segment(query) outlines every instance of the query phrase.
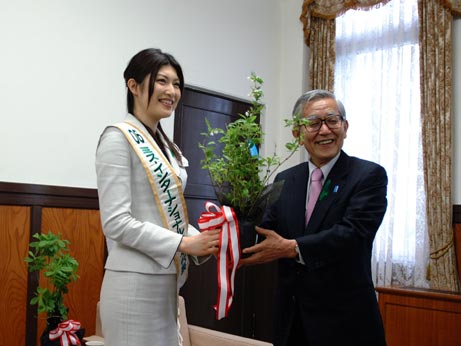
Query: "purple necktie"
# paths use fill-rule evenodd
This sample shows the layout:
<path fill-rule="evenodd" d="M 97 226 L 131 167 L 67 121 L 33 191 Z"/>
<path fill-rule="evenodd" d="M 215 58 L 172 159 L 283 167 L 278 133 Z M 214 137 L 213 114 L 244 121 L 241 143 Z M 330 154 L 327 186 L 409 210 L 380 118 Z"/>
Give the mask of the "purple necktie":
<path fill-rule="evenodd" d="M 306 225 L 307 225 L 312 214 L 315 205 L 322 188 L 322 180 L 323 174 L 321 170 L 322 169 L 317 168 L 312 172 L 311 179 L 310 190 L 308 202 L 306 210 Z"/>

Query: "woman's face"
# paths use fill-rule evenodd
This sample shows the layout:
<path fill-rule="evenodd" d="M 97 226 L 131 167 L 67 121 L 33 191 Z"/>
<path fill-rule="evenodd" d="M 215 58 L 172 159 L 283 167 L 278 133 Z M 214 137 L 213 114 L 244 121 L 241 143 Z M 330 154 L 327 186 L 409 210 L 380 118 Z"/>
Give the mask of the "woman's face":
<path fill-rule="evenodd" d="M 165 65 L 160 68 L 156 77 L 155 76 L 154 88 L 152 96 L 149 101 L 149 74 L 141 84 L 136 87 L 137 93 L 135 97 L 134 114 L 144 122 L 145 121 L 149 126 L 153 126 L 152 122 L 157 123 L 160 119 L 169 117 L 175 109 L 181 97 L 180 82 L 175 69 L 170 65 Z"/>

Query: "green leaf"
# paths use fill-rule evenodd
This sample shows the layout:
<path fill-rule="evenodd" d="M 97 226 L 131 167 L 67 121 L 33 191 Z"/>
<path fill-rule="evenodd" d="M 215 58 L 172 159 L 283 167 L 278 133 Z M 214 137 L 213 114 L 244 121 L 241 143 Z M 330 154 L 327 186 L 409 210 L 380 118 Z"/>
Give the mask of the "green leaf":
<path fill-rule="evenodd" d="M 45 313 L 49 316 L 59 314 L 65 319 L 67 319 L 67 309 L 64 303 L 63 295 L 67 293 L 68 289 L 67 285 L 78 278 L 77 272 L 78 268 L 78 261 L 69 254 L 69 247 L 70 243 L 67 239 L 62 239 L 60 234 L 54 234 L 50 232 L 41 234 L 36 233 L 32 237 L 38 241 L 33 241 L 29 244 L 31 249 L 25 259 L 31 272 L 42 271 L 44 279 L 43 286 L 37 287 L 35 294 L 30 303 L 38 306 L 37 309 L 39 313 Z M 48 287 L 53 287 L 51 291 Z"/>
<path fill-rule="evenodd" d="M 248 214 L 254 210 L 272 174 L 298 150 L 296 138 L 293 142 L 284 144 L 288 151 L 287 156 L 283 159 L 274 154 L 268 157 L 251 157 L 248 143 L 252 143 L 258 147 L 263 144 L 264 134 L 258 120 L 263 115 L 264 105 L 261 101 L 264 94 L 262 89 L 263 79 L 252 72 L 248 78 L 252 83 L 249 95 L 252 99 L 251 105 L 248 111 L 243 114 L 239 114 L 239 118 L 224 128 L 213 128 L 209 120 L 205 119 L 207 131 L 202 134 L 204 142 L 198 145 L 205 157 L 200 161 L 203 168 L 208 170 L 217 195 L 221 203 L 229 205 L 241 213 Z M 298 116 L 291 119 L 285 119 L 285 126 L 299 126 L 300 120 Z M 222 147 L 222 153 L 216 152 L 217 143 Z"/>

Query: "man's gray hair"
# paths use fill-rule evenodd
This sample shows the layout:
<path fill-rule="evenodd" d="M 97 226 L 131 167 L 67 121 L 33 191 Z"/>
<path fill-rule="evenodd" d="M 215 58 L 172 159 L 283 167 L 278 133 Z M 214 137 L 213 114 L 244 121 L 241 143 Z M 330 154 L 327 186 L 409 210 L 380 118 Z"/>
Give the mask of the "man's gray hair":
<path fill-rule="evenodd" d="M 316 89 L 317 90 L 312 90 L 305 93 L 298 98 L 294 106 L 292 113 L 293 116 L 298 115 L 302 118 L 302 111 L 305 105 L 310 102 L 321 99 L 326 99 L 326 98 L 335 100 L 338 106 L 339 111 L 343 118 L 346 118 L 346 112 L 344 106 L 341 101 L 337 99 L 335 95 L 331 92 L 326 90 Z"/>

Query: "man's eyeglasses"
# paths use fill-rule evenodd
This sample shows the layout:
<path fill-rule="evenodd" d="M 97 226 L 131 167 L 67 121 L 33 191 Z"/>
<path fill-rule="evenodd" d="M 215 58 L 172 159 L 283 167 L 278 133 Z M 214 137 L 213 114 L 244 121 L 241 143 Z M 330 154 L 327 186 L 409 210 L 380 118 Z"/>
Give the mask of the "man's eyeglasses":
<path fill-rule="evenodd" d="M 316 132 L 320 130 L 320 129 L 324 122 L 330 130 L 331 128 L 331 130 L 340 128 L 343 120 L 344 120 L 343 116 L 339 114 L 335 115 L 328 115 L 326 118 L 322 119 L 316 116 L 311 116 L 306 118 L 307 122 L 304 126 L 306 127 L 307 132 Z"/>

